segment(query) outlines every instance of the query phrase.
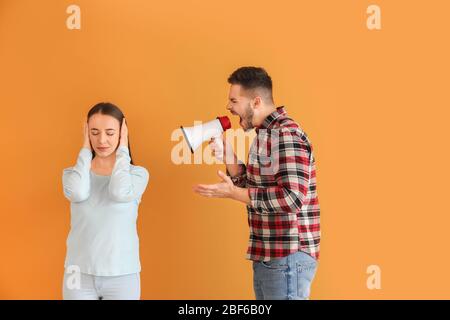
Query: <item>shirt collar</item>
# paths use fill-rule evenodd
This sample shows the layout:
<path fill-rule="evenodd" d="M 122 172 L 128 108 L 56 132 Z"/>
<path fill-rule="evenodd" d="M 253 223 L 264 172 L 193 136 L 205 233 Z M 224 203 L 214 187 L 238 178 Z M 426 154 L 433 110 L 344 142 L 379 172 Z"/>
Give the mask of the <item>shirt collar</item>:
<path fill-rule="evenodd" d="M 281 116 L 286 114 L 286 112 L 284 108 L 284 106 L 280 106 L 273 112 L 266 117 L 261 125 L 256 128 L 256 132 L 258 132 L 260 128 L 261 129 L 268 129 L 272 127 L 275 122 L 275 120 Z"/>

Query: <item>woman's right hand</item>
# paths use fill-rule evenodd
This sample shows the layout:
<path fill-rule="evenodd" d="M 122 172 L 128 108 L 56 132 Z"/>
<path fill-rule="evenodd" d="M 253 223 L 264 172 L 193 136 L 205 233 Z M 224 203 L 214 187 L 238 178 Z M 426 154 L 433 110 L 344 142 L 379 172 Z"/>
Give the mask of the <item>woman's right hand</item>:
<path fill-rule="evenodd" d="M 89 133 L 88 123 L 86 121 L 84 124 L 84 137 L 83 148 L 86 148 L 92 151 L 90 142 Z"/>

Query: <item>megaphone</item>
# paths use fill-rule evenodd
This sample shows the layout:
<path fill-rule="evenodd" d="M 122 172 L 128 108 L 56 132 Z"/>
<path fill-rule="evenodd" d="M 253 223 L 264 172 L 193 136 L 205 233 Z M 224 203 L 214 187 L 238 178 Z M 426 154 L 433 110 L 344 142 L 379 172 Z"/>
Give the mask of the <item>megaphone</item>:
<path fill-rule="evenodd" d="M 185 127 L 181 126 L 181 129 L 188 144 L 192 153 L 204 142 L 214 138 L 217 145 L 221 149 L 215 154 L 218 159 L 223 159 L 223 143 L 221 138 L 223 133 L 227 130 L 231 128 L 231 124 L 230 119 L 226 116 L 221 116 L 211 121 L 190 127 Z"/>

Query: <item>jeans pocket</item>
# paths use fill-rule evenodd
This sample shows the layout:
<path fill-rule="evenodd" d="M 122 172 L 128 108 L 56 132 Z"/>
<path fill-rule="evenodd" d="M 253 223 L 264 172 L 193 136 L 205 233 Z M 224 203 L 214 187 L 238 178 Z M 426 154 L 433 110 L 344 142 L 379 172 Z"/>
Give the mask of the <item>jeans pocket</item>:
<path fill-rule="evenodd" d="M 260 265 L 267 269 L 274 270 L 278 270 L 283 271 L 288 269 L 288 265 L 286 261 L 286 259 L 272 259 L 274 260 L 266 261 L 261 261 Z"/>
<path fill-rule="evenodd" d="M 317 262 L 306 261 L 302 261 L 297 263 L 297 292 L 300 299 L 309 299 L 310 293 L 310 288 L 315 275 L 316 270 L 317 266 Z"/>

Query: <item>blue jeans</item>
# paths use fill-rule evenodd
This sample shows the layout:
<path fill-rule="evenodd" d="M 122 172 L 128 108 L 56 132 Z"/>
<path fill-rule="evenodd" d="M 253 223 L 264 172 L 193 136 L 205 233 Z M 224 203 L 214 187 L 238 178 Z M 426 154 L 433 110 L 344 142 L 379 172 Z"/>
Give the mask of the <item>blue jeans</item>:
<path fill-rule="evenodd" d="M 253 261 L 254 281 L 254 286 L 255 296 L 257 300 L 304 300 L 309 299 L 311 284 L 314 278 L 317 268 L 317 261 L 312 257 L 306 253 L 300 251 L 281 258 L 273 259 L 265 262 Z"/>

